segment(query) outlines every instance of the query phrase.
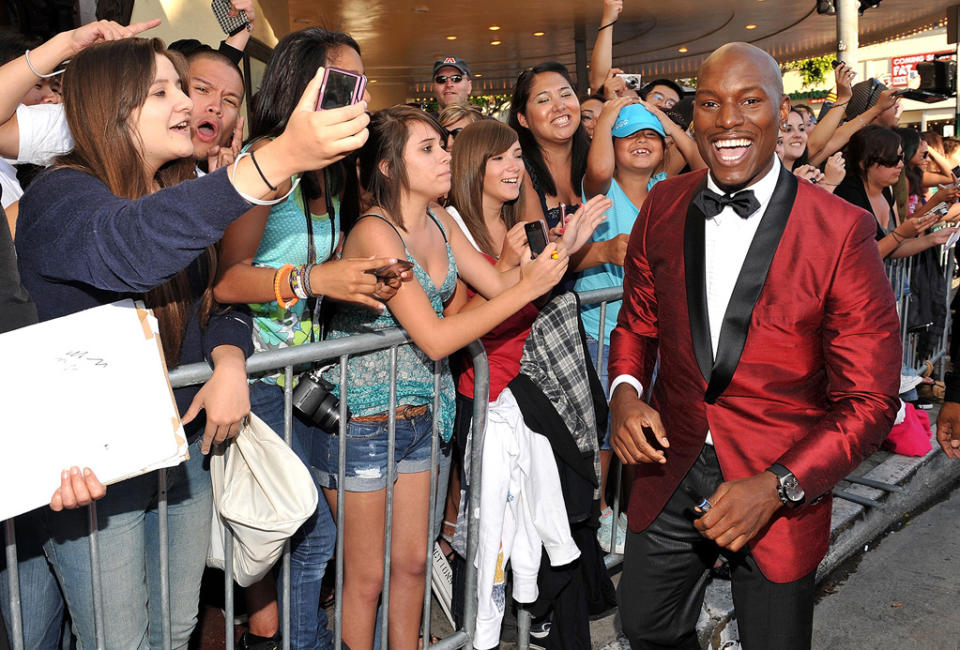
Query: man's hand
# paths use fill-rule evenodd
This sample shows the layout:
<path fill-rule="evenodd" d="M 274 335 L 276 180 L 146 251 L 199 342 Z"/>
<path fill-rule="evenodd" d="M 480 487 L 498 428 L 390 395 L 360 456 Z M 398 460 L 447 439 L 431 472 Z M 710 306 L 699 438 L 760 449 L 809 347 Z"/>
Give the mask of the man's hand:
<path fill-rule="evenodd" d="M 616 389 L 610 401 L 611 421 L 611 446 L 623 463 L 629 465 L 642 462 L 665 464 L 667 460 L 663 450 L 654 448 L 647 439 L 644 428 L 649 428 L 664 449 L 669 447 L 669 442 L 658 412 L 643 401 L 631 385 L 621 384 Z"/>
<path fill-rule="evenodd" d="M 938 416 L 936 437 L 943 451 L 949 458 L 960 459 L 960 403 L 944 401 Z"/>
<path fill-rule="evenodd" d="M 765 526 L 777 510 L 782 506 L 777 493 L 777 478 L 773 473 L 765 471 L 755 476 L 722 483 L 712 495 L 706 499 L 713 505 L 702 517 L 693 523 L 703 536 L 714 541 L 718 546 L 737 552 Z"/>

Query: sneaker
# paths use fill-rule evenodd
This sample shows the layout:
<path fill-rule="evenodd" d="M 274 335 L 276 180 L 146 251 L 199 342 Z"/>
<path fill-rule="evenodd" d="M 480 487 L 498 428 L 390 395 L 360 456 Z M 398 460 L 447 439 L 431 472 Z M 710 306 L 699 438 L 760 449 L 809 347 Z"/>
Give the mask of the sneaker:
<path fill-rule="evenodd" d="M 536 639 L 544 639 L 549 635 L 551 628 L 551 618 L 549 614 L 539 619 L 534 619 L 531 621 L 530 632 L 530 637 Z"/>
<path fill-rule="evenodd" d="M 598 541 L 602 550 L 607 553 L 611 552 L 610 544 L 613 521 L 613 513 L 611 508 L 607 507 L 602 512 L 600 518 L 600 526 L 597 533 Z M 616 530 L 616 539 L 613 553 L 623 554 L 626 532 L 625 519 L 622 512 Z"/>
<path fill-rule="evenodd" d="M 432 555 L 432 573 L 431 580 L 433 593 L 446 617 L 452 626 L 456 628 L 452 615 L 453 573 L 451 565 L 445 556 L 438 542 L 435 542 Z"/>

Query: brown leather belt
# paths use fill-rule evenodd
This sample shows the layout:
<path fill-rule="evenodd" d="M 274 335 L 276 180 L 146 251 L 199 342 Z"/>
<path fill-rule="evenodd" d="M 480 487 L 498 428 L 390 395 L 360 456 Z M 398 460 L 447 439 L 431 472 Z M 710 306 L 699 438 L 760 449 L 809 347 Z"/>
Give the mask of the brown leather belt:
<path fill-rule="evenodd" d="M 396 420 L 406 420 L 423 415 L 428 412 L 428 405 L 413 406 L 407 405 L 403 405 L 396 408 Z M 355 416 L 351 418 L 351 421 L 359 423 L 376 423 L 389 421 L 389 413 L 385 413 L 367 416 Z"/>

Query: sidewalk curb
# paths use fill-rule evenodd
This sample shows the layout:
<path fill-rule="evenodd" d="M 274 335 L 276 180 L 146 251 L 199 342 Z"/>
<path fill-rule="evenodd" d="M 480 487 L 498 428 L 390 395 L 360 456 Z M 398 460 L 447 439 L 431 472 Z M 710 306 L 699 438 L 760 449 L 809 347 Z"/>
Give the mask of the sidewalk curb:
<path fill-rule="evenodd" d="M 960 478 L 960 463 L 944 456 L 934 437 L 932 450 L 923 457 L 909 457 L 892 454 L 861 476 L 906 488 L 904 492 L 889 492 L 856 484 L 842 483 L 840 487 L 850 493 L 880 501 L 882 508 L 868 507 L 834 497 L 830 547 L 817 571 L 818 582 L 904 515 L 921 508 L 946 493 L 951 485 Z M 697 628 L 701 647 L 710 650 L 731 650 L 740 646 L 729 583 L 713 581 L 709 584 Z M 593 647 L 601 650 L 630 650 L 629 642 L 620 632 L 619 616 L 611 616 L 594 623 L 592 627 Z"/>

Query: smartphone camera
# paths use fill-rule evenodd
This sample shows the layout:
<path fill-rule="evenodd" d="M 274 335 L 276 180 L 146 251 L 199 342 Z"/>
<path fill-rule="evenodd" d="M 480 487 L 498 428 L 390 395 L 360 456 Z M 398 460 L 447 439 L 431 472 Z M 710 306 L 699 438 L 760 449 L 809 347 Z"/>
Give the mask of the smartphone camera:
<path fill-rule="evenodd" d="M 329 365 L 312 370 L 301 375 L 292 396 L 293 406 L 302 416 L 326 432 L 332 434 L 339 434 L 340 416 L 339 408 L 340 403 L 338 398 L 333 394 L 334 386 L 328 381 L 322 377 L 322 373 L 332 366 Z M 348 409 L 347 418 L 351 416 Z"/>
<path fill-rule="evenodd" d="M 362 99 L 367 79 L 364 75 L 331 67 L 325 69 L 317 106 L 317 110 L 328 110 L 354 104 Z"/>
<path fill-rule="evenodd" d="M 533 222 L 525 223 L 525 232 L 531 253 L 531 257 L 534 258 L 544 250 L 548 242 L 546 230 L 544 223 L 540 220 Z"/>

